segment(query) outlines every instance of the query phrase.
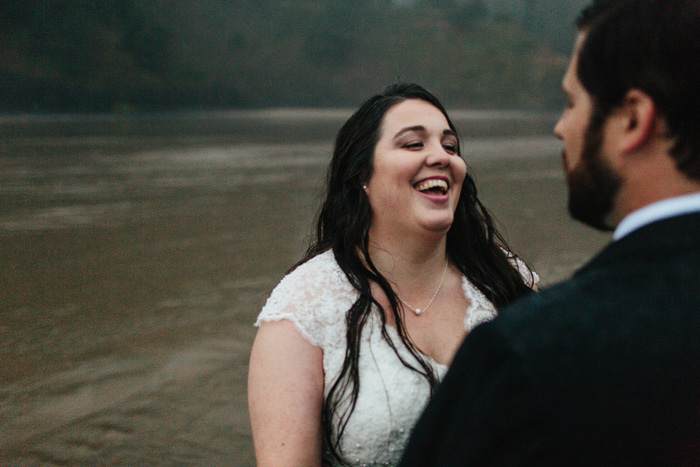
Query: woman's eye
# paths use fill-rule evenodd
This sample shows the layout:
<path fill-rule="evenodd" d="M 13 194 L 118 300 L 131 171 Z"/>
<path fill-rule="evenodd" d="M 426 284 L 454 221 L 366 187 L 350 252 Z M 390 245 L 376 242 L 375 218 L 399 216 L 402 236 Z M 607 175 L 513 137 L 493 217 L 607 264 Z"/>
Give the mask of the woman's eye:
<path fill-rule="evenodd" d="M 416 142 L 411 142 L 404 145 L 405 148 L 408 149 L 420 149 L 423 147 L 423 143 L 419 141 L 414 141 Z"/>
<path fill-rule="evenodd" d="M 446 149 L 444 150 L 448 152 L 451 154 L 457 154 L 459 151 L 459 144 L 448 141 L 445 141 L 447 142 L 442 143 L 442 147 Z"/>

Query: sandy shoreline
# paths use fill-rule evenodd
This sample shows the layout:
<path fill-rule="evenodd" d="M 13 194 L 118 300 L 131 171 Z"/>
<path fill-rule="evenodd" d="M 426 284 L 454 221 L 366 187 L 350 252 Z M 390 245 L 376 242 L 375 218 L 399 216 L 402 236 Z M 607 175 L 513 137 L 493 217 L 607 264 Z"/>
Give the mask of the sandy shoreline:
<path fill-rule="evenodd" d="M 254 334 L 252 324 L 268 293 L 303 250 L 309 232 L 330 148 L 329 141 L 282 143 L 275 138 L 261 142 L 252 137 L 239 143 L 214 139 L 195 144 L 163 144 L 159 141 L 101 144 L 41 141 L 5 142 L 0 160 L 1 177 L 0 248 L 4 275 L 0 313 L 0 464 L 11 466 L 67 465 L 82 466 L 187 466 L 254 466 L 245 392 L 248 353 Z M 482 136 L 465 141 L 465 154 L 483 200 L 497 218 L 513 248 L 549 283 L 565 278 L 605 243 L 608 239 L 568 220 L 557 142 L 549 136 L 518 133 L 495 138 Z"/>

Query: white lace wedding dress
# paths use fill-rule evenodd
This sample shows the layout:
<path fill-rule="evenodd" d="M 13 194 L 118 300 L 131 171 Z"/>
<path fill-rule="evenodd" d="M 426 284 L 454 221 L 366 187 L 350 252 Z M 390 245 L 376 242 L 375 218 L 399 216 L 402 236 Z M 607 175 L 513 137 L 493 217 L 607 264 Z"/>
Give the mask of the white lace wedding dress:
<path fill-rule="evenodd" d="M 380 320 L 376 309 L 363 331 L 359 358 L 360 388 L 356 406 L 349 419 L 340 444 L 344 457 L 355 466 L 393 466 L 397 464 L 411 430 L 427 402 L 430 392 L 427 379 L 404 366 L 386 341 L 382 338 Z M 335 260 L 331 250 L 313 258 L 285 276 L 271 294 L 256 322 L 257 327 L 262 321 L 290 320 L 309 343 L 322 348 L 326 396 L 343 364 L 346 347 L 346 332 L 345 313 L 357 299 L 358 293 L 351 285 Z M 468 332 L 478 324 L 495 316 L 495 307 L 464 277 L 461 285 L 471 305 L 465 310 L 464 325 Z M 395 328 L 387 325 L 390 336 L 404 359 L 410 362 L 415 360 L 402 343 Z M 437 376 L 442 379 L 448 367 L 425 357 L 433 367 Z"/>

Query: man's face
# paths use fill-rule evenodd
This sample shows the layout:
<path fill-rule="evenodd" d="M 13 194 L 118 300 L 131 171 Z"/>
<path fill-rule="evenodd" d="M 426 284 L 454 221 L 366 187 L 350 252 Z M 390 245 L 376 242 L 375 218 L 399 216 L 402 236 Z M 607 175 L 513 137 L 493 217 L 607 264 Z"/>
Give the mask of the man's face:
<path fill-rule="evenodd" d="M 610 165 L 606 157 L 604 148 L 605 130 L 605 119 L 599 117 L 595 104 L 590 96 L 578 79 L 576 69 L 579 49 L 584 35 L 580 35 L 577 41 L 575 50 L 563 81 L 563 87 L 567 100 L 567 106 L 554 129 L 555 135 L 563 141 L 562 161 L 568 188 L 568 209 L 573 218 L 600 230 L 610 230 L 614 228 L 609 219 L 621 182 L 620 177 Z"/>

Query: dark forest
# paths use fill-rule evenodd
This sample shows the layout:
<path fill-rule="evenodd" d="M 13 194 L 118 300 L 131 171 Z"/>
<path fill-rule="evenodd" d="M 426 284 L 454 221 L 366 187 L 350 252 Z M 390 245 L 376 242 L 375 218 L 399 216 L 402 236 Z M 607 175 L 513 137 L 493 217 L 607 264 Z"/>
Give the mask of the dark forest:
<path fill-rule="evenodd" d="M 199 0 L 3 0 L 0 6 L 0 112 L 120 112 L 277 107 L 331 107 L 354 106 L 370 94 L 395 81 L 416 81 L 437 92 L 451 107 L 547 109 L 560 105 L 559 80 L 565 67 L 570 39 L 568 2 L 549 0 L 522 0 L 521 9 L 499 9 L 496 0 L 421 0 L 400 2 L 387 0 Z"/>

